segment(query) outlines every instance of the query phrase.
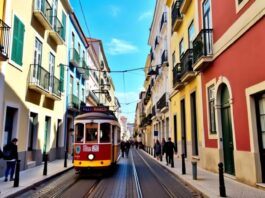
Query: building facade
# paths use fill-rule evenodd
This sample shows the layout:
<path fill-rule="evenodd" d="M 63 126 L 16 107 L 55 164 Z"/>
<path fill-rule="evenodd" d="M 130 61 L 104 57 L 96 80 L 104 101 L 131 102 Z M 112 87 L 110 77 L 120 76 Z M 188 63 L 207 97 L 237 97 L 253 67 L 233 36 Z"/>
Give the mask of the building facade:
<path fill-rule="evenodd" d="M 64 149 L 64 127 L 62 123 L 64 119 L 64 111 L 65 97 L 60 80 L 60 69 L 59 64 L 67 64 L 67 42 L 66 29 L 68 24 L 66 19 L 71 9 L 70 5 L 68 1 L 47 1 L 33 0 L 26 4 L 17 0 L 12 1 L 5 1 L 5 19 L 8 26 L 12 27 L 10 33 L 10 39 L 9 58 L 2 67 L 2 79 L 1 83 L 3 87 L 3 111 L 1 111 L 1 117 L 3 121 L 1 128 L 0 142 L 2 147 L 14 137 L 19 139 L 18 146 L 19 157 L 21 160 L 21 170 L 41 164 L 43 154 L 49 154 L 49 159 L 52 160 L 62 157 L 62 153 Z"/>
<path fill-rule="evenodd" d="M 263 29 L 264 25 L 265 2 L 248 0 L 238 1 L 231 1 L 227 4 L 216 1 L 199 1 L 199 17 L 200 21 L 199 25 L 201 32 L 198 36 L 196 43 L 198 56 L 193 68 L 202 73 L 202 87 L 203 109 L 205 146 L 204 151 L 204 167 L 209 170 L 216 171 L 218 162 L 224 162 L 225 173 L 229 174 L 246 183 L 253 185 L 265 182 L 264 133 L 265 129 L 264 114 L 264 93 L 265 89 L 264 82 L 265 76 L 263 70 L 264 61 L 263 57 L 264 39 Z M 225 7 L 230 9 L 224 11 Z"/>

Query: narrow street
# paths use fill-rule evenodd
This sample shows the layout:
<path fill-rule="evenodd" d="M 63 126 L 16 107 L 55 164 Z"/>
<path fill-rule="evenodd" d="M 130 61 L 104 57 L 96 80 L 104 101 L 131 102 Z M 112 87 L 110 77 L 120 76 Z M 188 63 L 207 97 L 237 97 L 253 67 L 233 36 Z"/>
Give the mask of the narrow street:
<path fill-rule="evenodd" d="M 131 149 L 130 153 L 128 158 L 126 157 L 120 159 L 116 167 L 107 171 L 100 170 L 92 171 L 87 175 L 77 175 L 74 170 L 71 170 L 66 173 L 39 186 L 34 188 L 23 194 L 19 197 L 65 197 L 63 198 L 72 197 L 147 197 L 152 197 L 156 198 L 167 197 L 200 197 L 199 193 L 194 191 L 186 186 L 179 180 L 175 176 L 171 174 L 154 159 L 153 159 L 141 150 Z"/>

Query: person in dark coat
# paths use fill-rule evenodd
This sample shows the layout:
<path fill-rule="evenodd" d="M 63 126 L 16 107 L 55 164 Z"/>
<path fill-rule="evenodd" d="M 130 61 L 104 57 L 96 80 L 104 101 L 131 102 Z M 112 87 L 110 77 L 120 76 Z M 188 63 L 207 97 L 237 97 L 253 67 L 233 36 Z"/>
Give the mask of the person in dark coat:
<path fill-rule="evenodd" d="M 154 146 L 154 148 L 155 154 L 158 160 L 160 159 L 161 155 L 161 145 L 159 141 L 160 140 L 156 140 L 156 142 Z"/>
<path fill-rule="evenodd" d="M 18 156 L 17 145 L 18 139 L 17 138 L 13 138 L 11 142 L 4 146 L 3 151 L 5 161 L 6 159 L 6 163 L 5 180 L 3 181 L 7 182 L 8 180 L 8 176 L 10 172 L 10 181 L 12 181 L 15 179 L 13 178 L 16 162 L 18 160 Z"/>
<path fill-rule="evenodd" d="M 126 157 L 128 158 L 130 146 L 130 142 L 128 141 L 126 141 L 125 145 L 125 149 Z"/>
<path fill-rule="evenodd" d="M 125 147 L 125 142 L 123 140 L 120 145 L 120 146 L 122 153 L 122 157 L 124 157 Z"/>
<path fill-rule="evenodd" d="M 174 143 L 172 142 L 170 137 L 169 137 L 167 142 L 165 144 L 164 148 L 166 155 L 167 166 L 170 162 L 171 163 L 171 167 L 174 167 L 174 160 L 173 155 L 174 157 L 174 151 L 176 151 L 176 149 Z"/>

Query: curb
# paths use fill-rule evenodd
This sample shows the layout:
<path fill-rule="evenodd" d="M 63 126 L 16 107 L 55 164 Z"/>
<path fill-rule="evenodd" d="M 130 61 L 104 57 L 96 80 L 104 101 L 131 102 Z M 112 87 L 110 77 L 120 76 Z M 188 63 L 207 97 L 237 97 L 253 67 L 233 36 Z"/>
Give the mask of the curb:
<path fill-rule="evenodd" d="M 14 193 L 7 196 L 6 198 L 13 198 L 17 197 L 22 194 L 26 192 L 32 188 L 37 187 L 44 183 L 48 181 L 65 173 L 68 171 L 69 171 L 74 168 L 72 167 L 74 166 L 67 168 L 64 170 L 60 172 L 56 173 L 53 175 L 51 175 L 46 178 L 31 185 L 26 187 L 26 188 L 20 190 Z"/>
<path fill-rule="evenodd" d="M 190 183 L 186 180 L 179 176 L 179 175 L 169 168 L 168 168 L 162 164 L 161 163 L 159 160 L 158 164 L 163 168 L 168 171 L 169 171 L 180 180 L 183 184 L 187 186 L 193 190 L 198 192 L 201 196 L 205 198 L 209 198 L 209 196 Z M 154 157 L 153 159 L 153 156 L 147 153 L 147 152 L 143 150 L 142 152 L 146 155 L 153 160 L 157 162 L 157 159 L 156 161 Z"/>

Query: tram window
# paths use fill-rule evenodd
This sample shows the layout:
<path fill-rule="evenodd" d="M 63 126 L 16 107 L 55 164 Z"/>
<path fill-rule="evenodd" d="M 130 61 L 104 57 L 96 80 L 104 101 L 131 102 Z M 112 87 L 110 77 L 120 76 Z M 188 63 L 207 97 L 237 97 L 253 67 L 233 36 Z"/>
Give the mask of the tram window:
<path fill-rule="evenodd" d="M 87 124 L 86 125 L 86 143 L 96 143 L 98 142 L 97 138 L 98 134 L 98 124 L 96 123 L 89 123 Z"/>
<path fill-rule="evenodd" d="M 100 126 L 100 142 L 103 143 L 109 143 L 110 141 L 110 124 L 108 123 L 102 123 Z"/>
<path fill-rule="evenodd" d="M 79 123 L 75 125 L 75 142 L 78 143 L 83 143 L 84 139 L 84 124 Z"/>
<path fill-rule="evenodd" d="M 120 128 L 118 126 L 117 131 L 117 142 L 120 143 L 121 142 L 120 133 Z"/>

